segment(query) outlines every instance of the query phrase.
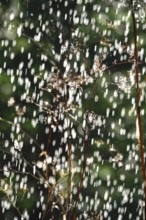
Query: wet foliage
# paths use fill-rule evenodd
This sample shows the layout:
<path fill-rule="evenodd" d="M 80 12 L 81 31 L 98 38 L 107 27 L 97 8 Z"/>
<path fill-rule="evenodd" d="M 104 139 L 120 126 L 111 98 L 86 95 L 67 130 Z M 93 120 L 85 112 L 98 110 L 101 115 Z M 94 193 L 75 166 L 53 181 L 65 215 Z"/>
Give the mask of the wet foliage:
<path fill-rule="evenodd" d="M 144 219 L 143 214 L 144 201 L 143 182 L 141 170 L 139 145 L 138 141 L 139 129 L 137 123 L 137 110 L 135 67 L 135 50 L 132 17 L 132 12 L 134 12 L 137 30 L 138 52 L 140 112 L 142 122 L 143 142 L 146 142 L 145 112 L 146 108 L 145 100 L 146 64 L 145 51 L 146 43 L 145 36 L 146 22 L 145 17 L 146 5 L 145 1 L 133 0 L 126 1 L 102 0 L 29 0 L 25 1 L 7 0 L 0 0 L 0 137 L 0 204 L 1 210 L 0 219 L 16 220 L 20 219 L 27 220 L 37 219 L 46 220 L 69 220 L 84 219 L 93 220 L 134 219 L 139 220 Z"/>

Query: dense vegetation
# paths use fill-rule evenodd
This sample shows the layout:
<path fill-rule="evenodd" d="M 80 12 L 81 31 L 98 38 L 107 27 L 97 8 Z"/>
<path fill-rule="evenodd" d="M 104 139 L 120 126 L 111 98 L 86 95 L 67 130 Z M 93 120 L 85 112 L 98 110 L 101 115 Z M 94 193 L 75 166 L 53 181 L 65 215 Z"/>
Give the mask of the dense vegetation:
<path fill-rule="evenodd" d="M 146 194 L 144 185 L 145 175 L 144 149 L 143 145 L 146 141 L 145 113 L 146 109 L 145 98 L 146 65 L 145 52 L 146 43 L 145 36 L 146 27 L 145 12 L 145 2 L 138 0 L 108 0 L 29 0 L 25 1 L 9 0 L 0 0 L 0 7 L 0 138 L 0 204 L 1 208 L 0 219 L 16 220 L 21 219 L 62 220 L 91 219 L 95 220 L 132 219 L 140 220 L 144 219 L 144 210 Z"/>

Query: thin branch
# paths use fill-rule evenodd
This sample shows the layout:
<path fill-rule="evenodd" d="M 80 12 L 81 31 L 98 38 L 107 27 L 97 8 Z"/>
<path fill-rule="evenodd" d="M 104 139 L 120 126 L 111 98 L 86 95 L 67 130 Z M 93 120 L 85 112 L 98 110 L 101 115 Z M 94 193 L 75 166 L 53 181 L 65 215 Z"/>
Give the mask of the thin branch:
<path fill-rule="evenodd" d="M 58 64 L 53 57 L 53 55 L 51 49 L 52 45 L 49 45 L 49 47 L 50 51 L 46 51 L 48 50 L 43 46 L 45 45 L 42 45 L 42 43 L 36 41 L 30 36 L 24 33 L 22 33 L 22 36 L 30 40 L 39 50 L 47 56 L 49 62 L 53 65 L 58 66 Z"/>
<path fill-rule="evenodd" d="M 7 193 L 6 190 L 5 190 L 0 187 L 0 191 L 1 191 L 6 194 L 7 197 L 10 203 L 14 208 L 17 212 L 21 219 L 22 215 L 19 209 L 14 203 L 14 201 L 13 203 L 10 197 Z"/>
<path fill-rule="evenodd" d="M 0 169 L 0 172 L 9 172 L 7 173 L 12 172 L 16 174 L 18 174 L 27 175 L 28 177 L 28 175 L 36 179 L 37 180 L 38 180 L 43 183 L 45 183 L 44 179 L 41 179 L 32 174 L 33 173 L 28 172 L 24 172 L 16 170 L 10 168 L 8 169 L 4 170 L 6 169 Z"/>

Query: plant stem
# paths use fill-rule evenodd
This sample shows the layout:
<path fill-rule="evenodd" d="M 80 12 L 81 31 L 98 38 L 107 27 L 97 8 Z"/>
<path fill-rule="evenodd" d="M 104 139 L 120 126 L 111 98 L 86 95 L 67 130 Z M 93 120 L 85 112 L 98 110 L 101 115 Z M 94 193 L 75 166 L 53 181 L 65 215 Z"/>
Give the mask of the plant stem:
<path fill-rule="evenodd" d="M 138 52 L 137 35 L 137 29 L 135 17 L 133 6 L 133 0 L 131 0 L 132 12 L 133 31 L 134 37 L 134 51 L 135 67 L 135 71 L 136 89 L 136 108 L 137 112 L 138 130 L 139 131 L 138 138 L 139 146 L 140 156 L 141 170 L 143 178 L 144 184 L 144 193 L 145 211 L 145 217 L 146 215 L 146 175 L 145 168 L 144 151 L 143 136 L 142 125 L 142 121 L 140 111 L 141 113 L 141 100 L 140 102 L 141 94 L 141 90 L 139 86 L 139 74 L 138 57 Z"/>
<path fill-rule="evenodd" d="M 70 206 L 71 200 L 70 202 L 71 190 L 71 182 L 72 170 L 71 172 L 72 167 L 71 154 L 71 134 L 70 127 L 68 133 L 69 133 L 68 142 L 68 163 L 69 169 L 68 184 L 68 200 L 67 215 L 67 220 L 69 220 L 69 216 Z"/>
<path fill-rule="evenodd" d="M 83 184 L 85 172 L 86 170 L 86 154 L 85 150 L 87 149 L 85 149 L 87 144 L 86 135 L 86 128 L 85 126 L 84 135 L 84 141 L 83 145 L 84 149 L 83 154 L 84 158 L 83 159 L 83 165 L 81 175 L 80 182 L 78 188 L 76 199 L 74 204 L 73 213 L 73 220 L 76 220 L 76 209 L 79 199 L 79 198 Z"/>

